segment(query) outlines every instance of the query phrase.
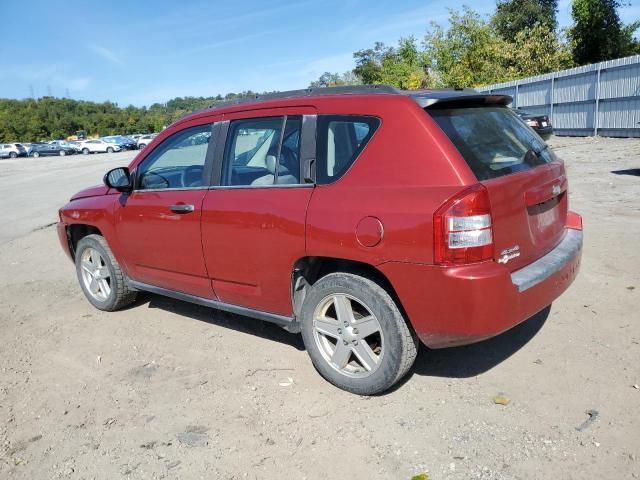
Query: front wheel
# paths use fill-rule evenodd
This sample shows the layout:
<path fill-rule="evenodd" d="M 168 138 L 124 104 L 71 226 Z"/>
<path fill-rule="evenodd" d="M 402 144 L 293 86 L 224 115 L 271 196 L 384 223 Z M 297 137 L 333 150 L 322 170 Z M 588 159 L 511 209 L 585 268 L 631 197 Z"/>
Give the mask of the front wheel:
<path fill-rule="evenodd" d="M 88 155 L 90 152 L 91 151 L 87 148 L 83 148 L 82 151 L 82 152 L 84 155 Z"/>
<path fill-rule="evenodd" d="M 17 158 L 17 154 L 14 152 L 10 152 L 10 158 L 14 159 Z"/>
<path fill-rule="evenodd" d="M 39 152 L 34 152 L 33 155 L 33 157 L 38 158 L 40 156 Z"/>
<path fill-rule="evenodd" d="M 65 156 L 66 154 L 67 153 L 63 150 L 60 150 L 59 155 L 61 156 Z"/>
<path fill-rule="evenodd" d="M 323 377 L 341 389 L 361 395 L 371 395 L 380 393 L 390 388 L 407 373 L 413 364 L 417 354 L 418 342 L 394 301 L 385 289 L 370 279 L 361 276 L 345 273 L 335 273 L 323 277 L 311 287 L 305 298 L 301 318 L 302 334 L 305 346 L 315 367 Z"/>
<path fill-rule="evenodd" d="M 114 151 L 112 147 L 107 147 L 106 152 L 107 153 L 113 153 Z"/>
<path fill-rule="evenodd" d="M 81 286 L 86 297 L 96 308 L 106 311 L 114 311 L 122 308 L 132 303 L 136 297 L 136 292 L 129 289 L 124 279 L 124 275 L 117 261 L 113 255 L 104 237 L 97 235 L 88 235 L 78 242 L 75 258 L 77 275 Z"/>

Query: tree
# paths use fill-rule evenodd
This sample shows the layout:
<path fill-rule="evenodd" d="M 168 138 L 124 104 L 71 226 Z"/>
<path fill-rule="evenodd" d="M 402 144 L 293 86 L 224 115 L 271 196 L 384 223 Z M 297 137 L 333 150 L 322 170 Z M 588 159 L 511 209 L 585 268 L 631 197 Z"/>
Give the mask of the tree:
<path fill-rule="evenodd" d="M 538 26 L 544 26 L 549 30 L 555 30 L 557 24 L 556 15 L 558 4 L 557 0 L 497 0 L 496 12 L 493 18 L 493 22 L 498 33 L 505 41 L 513 41 L 518 33 L 528 29 L 532 29 Z"/>
<path fill-rule="evenodd" d="M 622 24 L 617 11 L 621 4 L 618 0 L 573 0 L 572 9 L 572 16 L 575 24 L 570 28 L 569 33 L 573 46 L 573 59 L 579 65 L 589 64 L 634 54 L 638 51 L 638 43 L 633 37 L 634 32 L 640 27 L 640 22 L 635 22 L 626 26 Z"/>
<path fill-rule="evenodd" d="M 323 73 L 317 80 L 310 83 L 309 88 L 320 88 L 338 86 L 355 85 L 360 84 L 360 81 L 356 75 L 351 71 L 342 74 L 327 72 Z"/>
<path fill-rule="evenodd" d="M 372 49 L 361 50 L 353 54 L 357 64 L 353 72 L 363 84 L 387 84 L 403 89 L 418 89 L 427 85 L 426 65 L 423 53 L 419 51 L 415 37 L 409 37 L 400 39 L 397 47 L 388 47 L 378 41 Z"/>
<path fill-rule="evenodd" d="M 508 43 L 504 51 L 504 56 L 507 63 L 507 74 L 509 78 L 519 78 L 543 74 L 569 68 L 574 65 L 570 48 L 567 42 L 554 31 L 542 23 L 532 28 L 523 30 L 517 33 L 512 43 Z"/>
<path fill-rule="evenodd" d="M 429 68 L 433 73 L 431 82 L 437 87 L 471 87 L 498 82 L 508 79 L 504 58 L 506 48 L 504 40 L 498 35 L 490 22 L 484 19 L 476 12 L 465 6 L 462 12 L 450 10 L 449 19 L 449 28 L 447 29 L 438 24 L 432 24 L 432 31 L 427 34 L 424 40 L 425 54 Z"/>

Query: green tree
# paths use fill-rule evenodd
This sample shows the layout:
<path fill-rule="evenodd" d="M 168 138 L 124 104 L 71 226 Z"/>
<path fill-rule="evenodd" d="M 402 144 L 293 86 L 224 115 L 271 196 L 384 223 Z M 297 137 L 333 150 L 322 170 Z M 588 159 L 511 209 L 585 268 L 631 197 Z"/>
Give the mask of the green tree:
<path fill-rule="evenodd" d="M 542 23 L 531 28 L 523 30 L 517 33 L 512 43 L 506 43 L 504 53 L 504 57 L 507 67 L 507 77 L 512 78 L 519 78 L 543 74 L 565 69 L 574 66 L 570 47 L 568 43 L 554 31 Z"/>
<path fill-rule="evenodd" d="M 356 85 L 361 83 L 357 76 L 351 71 L 342 74 L 336 73 L 326 72 L 321 75 L 318 80 L 314 81 L 309 84 L 309 88 L 320 88 L 338 86 Z"/>
<path fill-rule="evenodd" d="M 573 57 L 576 64 L 581 65 L 613 59 L 633 54 L 638 52 L 638 42 L 633 37 L 634 33 L 640 26 L 640 22 L 635 22 L 626 26 L 621 23 L 617 10 L 622 4 L 617 0 L 573 0 L 572 7 L 572 15 L 574 23 L 569 32 L 573 47 Z"/>
<path fill-rule="evenodd" d="M 417 89 L 427 86 L 426 64 L 423 52 L 419 51 L 416 39 L 412 37 L 400 39 L 397 47 L 388 47 L 378 41 L 372 49 L 361 50 L 353 54 L 357 64 L 353 72 L 360 81 L 365 84 L 387 84 L 403 89 Z"/>
<path fill-rule="evenodd" d="M 504 40 L 513 41 L 518 33 L 528 29 L 532 29 L 537 26 L 545 26 L 549 30 L 555 30 L 557 24 L 556 15 L 558 4 L 557 0 L 497 0 L 496 12 L 493 18 L 493 22 L 498 33 Z"/>
<path fill-rule="evenodd" d="M 508 79 L 508 73 L 505 63 L 505 52 L 508 48 L 502 38 L 497 34 L 490 21 L 485 20 L 476 12 L 465 6 L 461 12 L 451 10 L 449 16 L 449 29 L 434 23 L 431 30 L 424 39 L 425 55 L 431 74 L 429 83 L 438 87 L 471 87 L 503 81 Z"/>

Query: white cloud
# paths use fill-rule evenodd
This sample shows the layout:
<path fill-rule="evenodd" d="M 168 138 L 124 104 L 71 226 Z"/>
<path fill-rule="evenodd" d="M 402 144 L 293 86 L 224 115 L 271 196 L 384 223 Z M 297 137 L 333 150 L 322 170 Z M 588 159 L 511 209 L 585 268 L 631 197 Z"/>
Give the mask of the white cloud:
<path fill-rule="evenodd" d="M 117 65 L 123 65 L 122 60 L 111 50 L 105 47 L 99 45 L 91 44 L 87 44 L 86 48 L 107 60 Z"/>

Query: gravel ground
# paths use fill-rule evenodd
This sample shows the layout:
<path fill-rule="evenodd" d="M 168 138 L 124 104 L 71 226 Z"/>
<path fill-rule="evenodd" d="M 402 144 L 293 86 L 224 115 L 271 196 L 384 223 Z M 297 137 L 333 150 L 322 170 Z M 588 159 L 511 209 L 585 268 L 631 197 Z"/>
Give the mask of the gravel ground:
<path fill-rule="evenodd" d="M 79 187 L 97 182 L 108 167 L 126 163 L 125 154 L 0 162 L 0 189 L 21 201 L 1 213 L 0 286 L 0 478 L 137 479 L 190 478 L 269 479 L 295 478 L 407 479 L 424 472 L 432 479 L 547 479 L 640 478 L 640 325 L 637 307 L 640 290 L 640 206 L 640 140 L 554 138 L 551 142 L 569 170 L 571 208 L 584 215 L 585 243 L 581 274 L 566 294 L 545 311 L 503 335 L 476 345 L 442 350 L 421 349 L 411 376 L 394 390 L 378 397 L 359 397 L 340 391 L 324 381 L 313 369 L 299 337 L 268 324 L 151 295 L 142 295 L 132 308 L 111 314 L 96 311 L 84 298 L 76 281 L 74 268 L 61 251 L 53 227 L 39 228 L 55 221 L 57 208 Z M 509 401 L 507 405 L 493 403 L 497 394 Z M 38 184 L 25 181 L 37 175 Z"/>

